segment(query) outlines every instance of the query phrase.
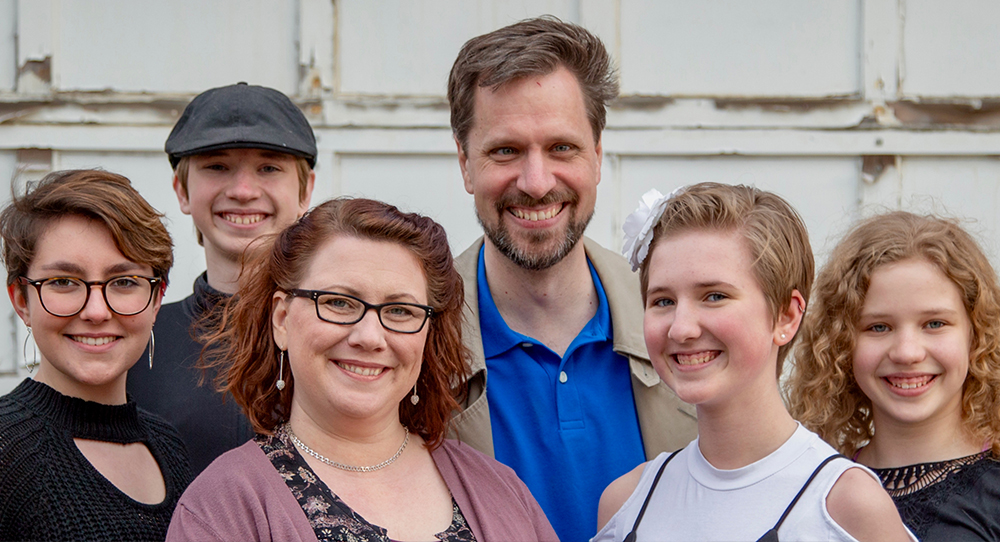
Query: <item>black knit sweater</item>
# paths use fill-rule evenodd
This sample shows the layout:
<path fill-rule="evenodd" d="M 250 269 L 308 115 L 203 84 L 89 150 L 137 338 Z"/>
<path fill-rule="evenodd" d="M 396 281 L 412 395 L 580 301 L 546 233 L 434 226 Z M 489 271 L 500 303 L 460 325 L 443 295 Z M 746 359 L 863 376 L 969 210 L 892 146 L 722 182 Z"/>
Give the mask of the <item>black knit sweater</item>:
<path fill-rule="evenodd" d="M 0 540 L 163 540 L 175 505 L 189 481 L 189 469 L 186 451 L 176 431 L 160 418 L 141 410 L 130 399 L 125 405 L 111 406 L 65 396 L 44 384 L 27 379 L 9 394 L 0 398 Z M 144 442 L 160 467 L 167 488 L 163 503 L 152 505 L 137 502 L 119 490 L 93 467 L 77 448 L 74 438 L 121 443 Z"/>

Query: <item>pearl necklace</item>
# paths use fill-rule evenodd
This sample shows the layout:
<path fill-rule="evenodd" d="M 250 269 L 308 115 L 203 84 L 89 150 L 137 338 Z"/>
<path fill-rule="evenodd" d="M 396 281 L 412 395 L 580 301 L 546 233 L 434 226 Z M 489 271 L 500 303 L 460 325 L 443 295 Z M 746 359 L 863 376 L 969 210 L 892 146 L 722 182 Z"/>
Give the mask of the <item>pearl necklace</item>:
<path fill-rule="evenodd" d="M 378 464 L 371 466 L 355 466 L 339 463 L 328 458 L 311 449 L 300 440 L 294 433 L 289 423 L 284 424 L 284 430 L 296 447 L 322 462 L 337 469 L 354 472 L 370 472 L 379 470 L 384 468 L 391 464 L 401 456 L 408 443 L 409 437 L 409 430 L 404 426 L 405 437 L 401 445 L 395 454 L 388 459 Z"/>

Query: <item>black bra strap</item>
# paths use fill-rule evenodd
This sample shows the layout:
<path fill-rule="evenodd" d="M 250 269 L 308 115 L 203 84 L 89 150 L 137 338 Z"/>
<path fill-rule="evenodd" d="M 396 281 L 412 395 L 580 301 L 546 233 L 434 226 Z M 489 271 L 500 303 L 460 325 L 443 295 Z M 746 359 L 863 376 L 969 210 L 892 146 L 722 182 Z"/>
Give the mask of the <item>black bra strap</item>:
<path fill-rule="evenodd" d="M 819 464 L 791 502 L 787 507 L 778 521 L 769 533 L 773 531 L 775 534 L 775 540 L 777 540 L 776 535 L 778 530 L 785 520 L 797 502 L 804 493 L 814 479 L 825 466 L 834 459 L 840 458 L 849 459 L 840 454 L 835 454 L 828 457 Z"/>
<path fill-rule="evenodd" d="M 634 523 L 633 527 L 624 540 L 624 542 L 635 542 L 636 538 L 636 530 L 646 510 L 651 499 L 651 497 L 667 465 L 681 450 L 678 450 L 671 453 L 661 466 L 654 478 L 644 502 Z"/>

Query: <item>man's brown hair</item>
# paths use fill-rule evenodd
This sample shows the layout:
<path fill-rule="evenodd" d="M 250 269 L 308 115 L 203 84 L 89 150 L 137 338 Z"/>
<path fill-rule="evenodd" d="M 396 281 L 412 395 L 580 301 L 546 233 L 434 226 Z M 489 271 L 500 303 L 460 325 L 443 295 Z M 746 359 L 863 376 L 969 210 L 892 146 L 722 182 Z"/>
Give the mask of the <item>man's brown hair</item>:
<path fill-rule="evenodd" d="M 599 143 L 606 121 L 606 104 L 618 95 L 618 84 L 610 56 L 600 39 L 582 27 L 548 16 L 525 20 L 471 39 L 462 47 L 449 75 L 448 98 L 451 110 L 451 124 L 454 135 L 465 150 L 469 133 L 474 121 L 475 94 L 478 88 L 490 87 L 494 90 L 513 80 L 528 76 L 550 74 L 561 66 L 573 73 L 581 88 L 595 141 Z"/>

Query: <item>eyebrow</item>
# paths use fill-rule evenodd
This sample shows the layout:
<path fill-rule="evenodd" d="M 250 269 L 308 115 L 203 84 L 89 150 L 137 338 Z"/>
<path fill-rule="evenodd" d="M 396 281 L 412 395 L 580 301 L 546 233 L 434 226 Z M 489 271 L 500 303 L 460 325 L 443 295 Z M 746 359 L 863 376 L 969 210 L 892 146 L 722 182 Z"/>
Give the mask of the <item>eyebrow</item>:
<path fill-rule="evenodd" d="M 723 281 L 711 281 L 707 282 L 700 282 L 695 284 L 695 287 L 699 289 L 706 289 L 722 287 L 725 288 L 736 289 L 736 286 L 730 283 Z"/>
<path fill-rule="evenodd" d="M 426 304 L 420 302 L 416 297 L 408 293 L 394 293 L 386 296 L 382 302 L 373 304 L 390 303 L 399 302 L 421 304 Z M 370 303 L 358 290 L 348 287 L 342 286 L 333 286 L 326 288 L 321 288 L 318 290 L 329 292 L 350 295 L 364 300 Z"/>
<path fill-rule="evenodd" d="M 83 276 L 87 272 L 80 266 L 72 262 L 64 261 L 57 261 L 40 267 L 41 270 L 47 270 L 72 274 Z M 104 268 L 104 275 L 111 275 L 121 273 L 142 271 L 142 266 L 134 262 L 126 261 Z"/>
<path fill-rule="evenodd" d="M 956 315 L 960 314 L 960 311 L 948 308 L 932 308 L 918 312 L 921 317 L 926 317 L 938 315 Z M 867 313 L 863 312 L 859 315 L 859 319 L 885 319 L 892 318 L 894 314 L 882 312 L 873 312 Z"/>

